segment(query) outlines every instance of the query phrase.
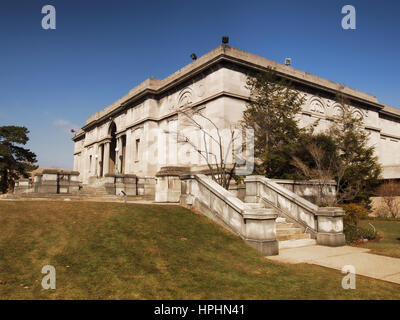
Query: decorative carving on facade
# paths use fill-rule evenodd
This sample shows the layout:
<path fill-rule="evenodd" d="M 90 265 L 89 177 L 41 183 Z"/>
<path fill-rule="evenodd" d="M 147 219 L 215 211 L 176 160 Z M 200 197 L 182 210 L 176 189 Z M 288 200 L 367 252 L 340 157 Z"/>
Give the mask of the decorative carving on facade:
<path fill-rule="evenodd" d="M 309 110 L 312 112 L 320 114 L 325 114 L 325 108 L 323 102 L 318 98 L 314 97 L 310 99 L 309 106 Z"/>
<path fill-rule="evenodd" d="M 339 103 L 335 103 L 333 106 L 333 114 L 331 114 L 335 117 L 340 117 L 343 113 L 343 108 Z"/>
<path fill-rule="evenodd" d="M 363 119 L 364 117 L 364 115 L 360 109 L 356 108 L 355 108 L 352 112 L 354 116 L 358 118 L 359 119 Z"/>
<path fill-rule="evenodd" d="M 182 107 L 188 105 L 192 103 L 192 90 L 188 87 L 187 87 L 181 91 L 178 97 L 178 107 Z"/>

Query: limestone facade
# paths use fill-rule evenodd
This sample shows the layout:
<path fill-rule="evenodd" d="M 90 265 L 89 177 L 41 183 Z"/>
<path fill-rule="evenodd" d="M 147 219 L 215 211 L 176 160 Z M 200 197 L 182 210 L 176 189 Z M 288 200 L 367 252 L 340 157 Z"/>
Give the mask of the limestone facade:
<path fill-rule="evenodd" d="M 337 92 L 342 93 L 350 102 L 355 113 L 364 119 L 365 128 L 370 134 L 370 143 L 375 146 L 377 155 L 384 169 L 383 178 L 400 178 L 400 110 L 380 103 L 375 96 L 370 95 L 243 51 L 225 45 L 221 45 L 163 80 L 150 78 L 131 90 L 126 95 L 103 110 L 96 113 L 88 118 L 85 125 L 74 135 L 74 171 L 79 171 L 82 184 L 89 184 L 90 178 L 94 176 L 105 181 L 106 174 L 134 174 L 140 179 L 153 179 L 161 168 L 167 166 L 177 166 L 204 167 L 207 163 L 191 146 L 171 137 L 171 132 L 180 132 L 179 109 L 185 106 L 198 108 L 220 128 L 230 128 L 240 120 L 249 97 L 249 91 L 246 87 L 247 76 L 269 67 L 275 68 L 278 74 L 291 80 L 296 87 L 306 98 L 299 119 L 302 126 L 308 125 L 319 119 L 319 131 L 327 128 L 342 107 L 334 101 Z"/>

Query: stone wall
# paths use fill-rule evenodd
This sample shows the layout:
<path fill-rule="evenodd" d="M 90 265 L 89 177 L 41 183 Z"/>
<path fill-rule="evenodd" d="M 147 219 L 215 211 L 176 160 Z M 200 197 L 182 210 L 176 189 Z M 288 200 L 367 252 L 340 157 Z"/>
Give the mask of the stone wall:
<path fill-rule="evenodd" d="M 155 189 L 156 179 L 153 177 L 139 177 L 135 175 L 131 174 L 106 174 L 104 186 L 108 194 L 113 195 L 123 195 L 124 192 L 128 196 L 139 196 L 145 199 L 153 200 L 155 196 Z"/>
<path fill-rule="evenodd" d="M 59 169 L 45 169 L 40 173 L 36 173 L 33 178 L 33 181 L 29 179 L 21 179 L 17 181 L 14 190 L 14 194 L 25 194 L 29 193 L 44 194 L 77 194 L 79 190 L 79 172 L 73 171 L 66 171 Z"/>
<path fill-rule="evenodd" d="M 152 199 L 152 201 L 155 197 L 156 182 L 156 178 L 154 177 L 138 177 L 137 180 L 137 195 L 142 197 L 146 199 Z"/>
<path fill-rule="evenodd" d="M 122 195 L 124 194 L 128 196 L 137 196 L 137 179 L 136 175 L 128 174 L 105 174 L 105 182 L 104 186 L 108 194 L 113 195 Z"/>

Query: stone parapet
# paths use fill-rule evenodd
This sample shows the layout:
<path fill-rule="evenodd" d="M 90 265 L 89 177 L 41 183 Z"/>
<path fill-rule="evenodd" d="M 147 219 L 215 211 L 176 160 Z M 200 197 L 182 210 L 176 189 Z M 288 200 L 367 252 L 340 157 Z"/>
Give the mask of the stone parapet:
<path fill-rule="evenodd" d="M 297 195 L 313 203 L 316 203 L 321 200 L 329 203 L 336 198 L 336 183 L 334 180 L 328 181 L 324 181 L 322 185 L 318 180 L 300 180 L 278 179 L 269 179 L 272 181 L 282 186 L 291 191 Z"/>
<path fill-rule="evenodd" d="M 15 194 L 27 193 L 50 194 L 74 194 L 78 193 L 80 181 L 79 180 L 79 172 L 75 171 L 68 170 L 54 169 L 43 169 L 41 173 L 36 173 L 33 178 L 33 181 L 28 179 L 21 179 L 17 181 L 17 188 L 13 189 Z"/>
<path fill-rule="evenodd" d="M 156 175 L 155 196 L 155 202 L 172 202 L 179 203 L 181 194 L 181 181 L 179 177 L 190 174 L 190 167 L 168 166 L 166 167 L 162 167 Z"/>
<path fill-rule="evenodd" d="M 246 190 L 246 202 L 262 202 L 277 209 L 281 214 L 297 224 L 305 231 L 311 233 L 312 237 L 316 238 L 318 244 L 332 246 L 345 245 L 345 239 L 343 231 L 343 217 L 345 213 L 342 208 L 334 207 L 319 207 L 296 194 L 275 182 L 262 176 L 249 176 L 245 178 Z"/>

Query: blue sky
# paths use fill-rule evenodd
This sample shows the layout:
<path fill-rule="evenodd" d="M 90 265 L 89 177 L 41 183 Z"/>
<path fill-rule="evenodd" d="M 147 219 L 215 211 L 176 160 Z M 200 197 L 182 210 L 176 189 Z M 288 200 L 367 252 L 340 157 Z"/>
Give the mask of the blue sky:
<path fill-rule="evenodd" d="M 244 0 L 184 1 L 136 1 L 114 0 L 105 1 L 49 0 L 45 1 L 25 0 L 2 0 L 0 4 L 0 125 L 26 125 L 30 131 L 29 147 L 37 154 L 40 167 L 73 168 L 73 145 L 69 131 L 73 127 L 82 127 L 87 117 L 112 103 L 148 77 L 164 78 L 190 62 L 190 55 L 193 51 L 199 56 L 217 47 L 223 35 L 230 36 L 230 45 L 282 63 L 286 57 L 291 57 L 293 67 L 346 85 L 377 96 L 380 102 L 400 108 L 400 63 L 399 59 L 400 41 L 400 1 L 348 0 L 258 1 Z M 343 30 L 341 26 L 341 7 L 350 3 L 356 8 L 357 30 Z M 49 4 L 56 8 L 56 30 L 41 29 L 42 7 Z"/>

